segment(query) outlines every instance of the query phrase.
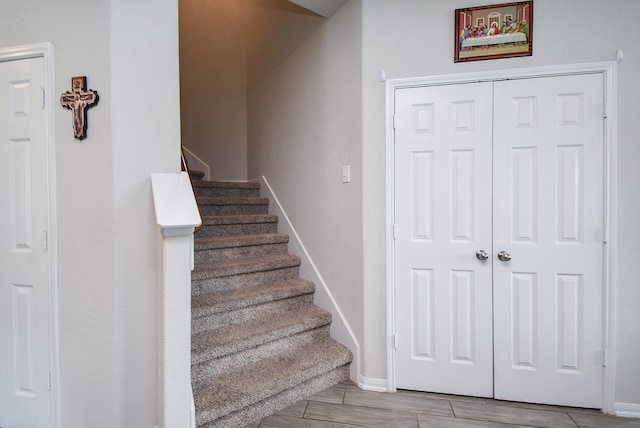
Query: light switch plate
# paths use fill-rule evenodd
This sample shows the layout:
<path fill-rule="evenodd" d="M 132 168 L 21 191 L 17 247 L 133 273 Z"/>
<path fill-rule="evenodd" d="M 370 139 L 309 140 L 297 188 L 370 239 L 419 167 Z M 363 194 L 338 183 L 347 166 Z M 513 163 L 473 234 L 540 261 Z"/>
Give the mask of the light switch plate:
<path fill-rule="evenodd" d="M 350 174 L 350 165 L 343 165 L 342 168 L 342 182 L 344 183 L 348 183 L 351 181 Z"/>

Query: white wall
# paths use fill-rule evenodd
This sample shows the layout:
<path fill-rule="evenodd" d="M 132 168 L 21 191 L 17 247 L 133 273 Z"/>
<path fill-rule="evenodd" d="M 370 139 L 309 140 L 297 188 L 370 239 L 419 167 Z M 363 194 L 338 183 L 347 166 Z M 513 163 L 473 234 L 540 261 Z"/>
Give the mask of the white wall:
<path fill-rule="evenodd" d="M 284 36 L 288 28 L 299 37 L 282 37 L 274 48 L 282 61 L 266 63 L 254 58 L 254 64 L 260 63 L 264 65 L 253 76 L 253 83 L 248 94 L 249 177 L 266 176 L 316 265 L 358 339 L 362 337 L 363 308 L 361 202 L 361 132 L 360 7 L 357 1 L 345 5 L 329 20 L 283 10 L 264 9 L 254 11 L 254 18 L 263 31 L 276 21 Z M 351 164 L 352 183 L 342 184 L 342 165 Z M 315 26 L 311 32 L 305 32 L 306 23 Z"/>
<path fill-rule="evenodd" d="M 118 396 L 120 427 L 152 427 L 156 425 L 157 319 L 158 230 L 156 226 L 150 182 L 150 172 L 176 172 L 180 170 L 180 118 L 178 36 L 178 0 L 158 2 L 151 0 L 111 0 L 110 17 L 112 132 L 111 146 L 113 163 L 113 221 L 114 287 L 115 303 L 114 312 L 117 355 L 113 363 L 120 373 Z"/>
<path fill-rule="evenodd" d="M 156 353 L 155 286 L 157 266 L 154 223 L 149 176 L 150 172 L 174 172 L 179 170 L 179 115 L 177 25 L 177 0 L 158 3 L 152 0 L 87 2 L 82 0 L 5 0 L 0 5 L 0 47 L 46 42 L 55 43 L 55 95 L 69 90 L 71 76 L 86 75 L 89 87 L 100 92 L 100 103 L 88 112 L 88 138 L 80 142 L 73 138 L 70 112 L 62 108 L 56 99 L 50 101 L 56 115 L 58 234 L 61 418 L 63 427 L 112 426 L 153 427 L 156 423 Z"/>
<path fill-rule="evenodd" d="M 192 152 L 210 166 L 211 179 L 228 180 L 243 180 L 247 178 L 247 163 L 246 60 L 246 35 L 249 30 L 244 25 L 246 2 L 238 0 L 181 0 L 179 4 L 180 40 L 180 68 L 182 132 L 182 143 Z"/>
<path fill-rule="evenodd" d="M 248 123 L 247 100 L 249 87 L 269 74 L 277 67 L 324 22 L 324 18 L 286 0 L 181 0 L 179 4 L 180 40 L 180 63 L 182 138 L 183 145 L 210 166 L 212 180 L 247 180 L 247 138 Z"/>
<path fill-rule="evenodd" d="M 639 116 L 640 77 L 640 45 L 633 25 L 624 25 L 628 17 L 640 15 L 640 2 L 633 0 L 600 1 L 596 0 L 536 0 L 534 4 L 533 56 L 529 57 L 453 64 L 453 14 L 455 8 L 487 4 L 486 0 L 467 0 L 453 4 L 449 0 L 409 1 L 366 0 L 362 2 L 363 20 L 363 131 L 362 150 L 364 282 L 365 301 L 364 336 L 364 374 L 373 378 L 386 378 L 385 297 L 385 89 L 379 78 L 381 69 L 385 69 L 387 78 L 398 78 L 549 65 L 607 61 L 615 59 L 617 49 L 624 49 L 626 60 L 619 66 L 618 201 L 618 264 L 615 268 L 617 277 L 617 351 L 615 389 L 615 402 L 640 405 L 640 370 L 637 364 L 640 359 L 640 270 L 640 224 L 637 220 L 640 203 L 640 170 L 637 166 L 640 152 L 634 124 Z"/>

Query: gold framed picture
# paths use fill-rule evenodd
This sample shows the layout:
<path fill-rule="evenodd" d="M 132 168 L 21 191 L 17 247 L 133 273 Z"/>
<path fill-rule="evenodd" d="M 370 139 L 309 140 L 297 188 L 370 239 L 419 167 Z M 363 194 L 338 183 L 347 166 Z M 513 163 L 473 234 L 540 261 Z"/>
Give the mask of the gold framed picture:
<path fill-rule="evenodd" d="M 458 62 L 504 58 L 508 57 L 531 56 L 533 43 L 533 0 L 465 8 L 455 10 L 455 49 L 454 62 Z"/>

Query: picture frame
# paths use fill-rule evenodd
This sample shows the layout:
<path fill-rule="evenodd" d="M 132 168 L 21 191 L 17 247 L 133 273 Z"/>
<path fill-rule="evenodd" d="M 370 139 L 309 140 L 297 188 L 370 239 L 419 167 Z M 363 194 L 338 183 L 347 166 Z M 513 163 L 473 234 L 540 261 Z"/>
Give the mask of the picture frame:
<path fill-rule="evenodd" d="M 456 9 L 454 17 L 455 39 L 454 62 L 460 62 L 526 56 L 532 56 L 533 40 L 533 0 L 498 4 Z"/>

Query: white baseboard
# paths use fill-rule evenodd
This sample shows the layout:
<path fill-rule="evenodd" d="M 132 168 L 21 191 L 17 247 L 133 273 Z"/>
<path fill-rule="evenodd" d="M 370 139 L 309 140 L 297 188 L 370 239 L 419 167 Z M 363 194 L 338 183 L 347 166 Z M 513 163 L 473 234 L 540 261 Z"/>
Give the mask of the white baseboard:
<path fill-rule="evenodd" d="M 333 314 L 330 329 L 331 336 L 336 340 L 350 349 L 353 355 L 353 361 L 350 367 L 350 377 L 352 381 L 359 383 L 360 347 L 356 338 L 328 287 L 311 258 L 290 220 L 275 193 L 266 178 L 262 175 L 261 179 L 264 185 L 260 187 L 263 195 L 275 203 L 269 205 L 269 212 L 278 215 L 281 221 L 278 225 L 279 230 L 289 235 L 289 248 L 291 253 L 301 257 L 302 261 L 300 268 L 301 277 L 316 283 L 316 291 L 314 297 L 314 303 L 321 308 Z"/>
<path fill-rule="evenodd" d="M 191 391 L 191 401 L 190 414 L 191 418 L 190 423 L 190 428 L 197 428 L 196 423 L 196 413 L 194 400 L 193 395 L 193 388 Z"/>
<path fill-rule="evenodd" d="M 614 413 L 616 416 L 634 418 L 640 418 L 640 404 L 628 403 L 614 403 Z"/>
<path fill-rule="evenodd" d="M 359 376 L 357 382 L 359 387 L 364 390 L 378 392 L 387 392 L 389 391 L 388 387 L 388 383 L 386 379 L 380 379 L 367 377 L 363 376 Z"/>

